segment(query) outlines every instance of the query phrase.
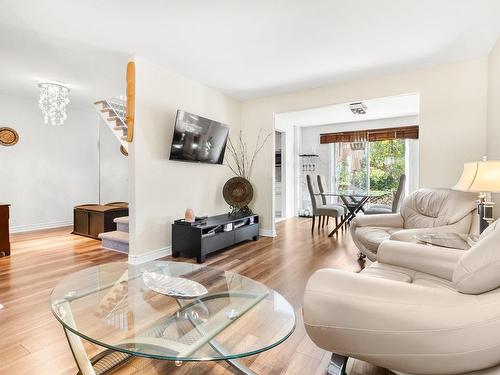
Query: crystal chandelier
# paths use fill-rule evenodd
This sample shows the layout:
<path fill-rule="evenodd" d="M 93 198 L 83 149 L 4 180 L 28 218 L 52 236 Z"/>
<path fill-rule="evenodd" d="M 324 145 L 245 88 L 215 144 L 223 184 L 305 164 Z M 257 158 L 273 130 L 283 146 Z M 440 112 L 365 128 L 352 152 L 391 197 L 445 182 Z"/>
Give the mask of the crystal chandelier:
<path fill-rule="evenodd" d="M 38 86 L 40 90 L 39 106 L 44 116 L 44 123 L 48 125 L 49 121 L 53 125 L 62 125 L 67 118 L 66 107 L 69 102 L 69 88 L 63 84 L 54 82 L 39 82 Z"/>

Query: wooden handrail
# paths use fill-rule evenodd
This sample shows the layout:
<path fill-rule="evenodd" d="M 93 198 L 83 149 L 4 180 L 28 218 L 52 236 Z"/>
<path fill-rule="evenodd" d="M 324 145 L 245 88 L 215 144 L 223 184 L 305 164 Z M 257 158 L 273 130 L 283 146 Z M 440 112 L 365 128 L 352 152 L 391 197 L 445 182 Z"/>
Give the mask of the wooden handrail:
<path fill-rule="evenodd" d="M 127 137 L 126 141 L 130 143 L 133 139 L 134 132 L 135 112 L 135 62 L 132 61 L 127 63 L 126 82 L 127 80 L 126 90 L 126 114 L 125 121 L 128 129 L 127 133 Z"/>

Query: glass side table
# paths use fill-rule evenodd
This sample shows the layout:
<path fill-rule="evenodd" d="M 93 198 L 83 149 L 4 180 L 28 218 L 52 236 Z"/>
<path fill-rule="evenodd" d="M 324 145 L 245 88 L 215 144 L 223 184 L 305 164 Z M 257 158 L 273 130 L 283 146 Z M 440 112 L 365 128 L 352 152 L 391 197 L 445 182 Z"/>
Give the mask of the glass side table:
<path fill-rule="evenodd" d="M 474 235 L 454 233 L 426 233 L 424 234 L 419 234 L 415 235 L 415 239 L 421 243 L 429 245 L 463 250 L 467 250 L 474 245 L 477 241 L 478 237 Z"/>

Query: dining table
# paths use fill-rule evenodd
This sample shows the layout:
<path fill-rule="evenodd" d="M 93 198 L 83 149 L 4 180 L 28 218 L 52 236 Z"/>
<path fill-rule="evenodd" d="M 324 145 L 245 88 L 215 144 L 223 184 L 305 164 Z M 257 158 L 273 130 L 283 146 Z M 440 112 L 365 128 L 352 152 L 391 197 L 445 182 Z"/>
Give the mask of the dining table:
<path fill-rule="evenodd" d="M 363 210 L 365 204 L 371 199 L 380 198 L 391 193 L 390 191 L 376 190 L 339 190 L 334 192 L 326 192 L 313 194 L 325 197 L 338 197 L 347 209 L 347 215 L 344 215 L 337 225 L 328 235 L 330 237 L 334 236 L 345 223 L 350 223 L 353 218 L 361 211 Z"/>

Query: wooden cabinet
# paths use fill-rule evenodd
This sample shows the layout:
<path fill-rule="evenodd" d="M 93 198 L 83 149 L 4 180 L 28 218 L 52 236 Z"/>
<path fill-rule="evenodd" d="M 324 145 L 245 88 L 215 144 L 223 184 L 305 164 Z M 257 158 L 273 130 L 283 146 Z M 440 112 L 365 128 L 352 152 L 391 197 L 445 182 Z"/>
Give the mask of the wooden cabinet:
<path fill-rule="evenodd" d="M 0 203 L 0 256 L 6 256 L 10 255 L 10 249 L 9 228 L 9 206 L 11 205 Z"/>
<path fill-rule="evenodd" d="M 116 223 L 114 223 L 114 219 L 120 217 L 128 216 L 128 207 L 101 205 L 83 205 L 74 207 L 74 227 L 73 234 L 81 235 L 97 239 L 99 234 L 116 230 Z"/>

